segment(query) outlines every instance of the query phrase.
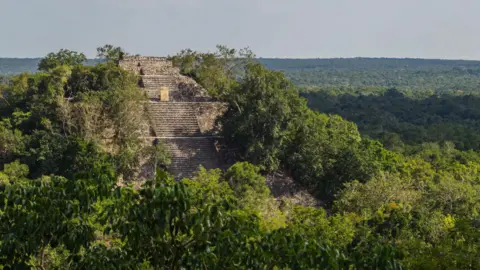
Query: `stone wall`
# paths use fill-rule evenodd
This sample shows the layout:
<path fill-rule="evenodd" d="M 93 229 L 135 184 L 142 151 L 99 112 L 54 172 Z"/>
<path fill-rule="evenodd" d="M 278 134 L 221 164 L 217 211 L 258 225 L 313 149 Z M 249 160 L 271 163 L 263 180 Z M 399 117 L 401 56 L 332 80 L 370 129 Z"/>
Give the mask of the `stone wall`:
<path fill-rule="evenodd" d="M 163 61 L 172 63 L 169 61 L 167 57 L 148 56 L 125 56 L 121 61 L 133 61 L 152 62 L 159 62 Z"/>
<path fill-rule="evenodd" d="M 173 67 L 173 63 L 166 58 L 162 57 L 153 57 L 137 56 L 132 57 L 126 57 L 119 61 L 119 66 L 126 70 L 131 71 L 138 75 L 145 75 L 168 74 L 174 74 L 179 73 L 178 68 Z"/>

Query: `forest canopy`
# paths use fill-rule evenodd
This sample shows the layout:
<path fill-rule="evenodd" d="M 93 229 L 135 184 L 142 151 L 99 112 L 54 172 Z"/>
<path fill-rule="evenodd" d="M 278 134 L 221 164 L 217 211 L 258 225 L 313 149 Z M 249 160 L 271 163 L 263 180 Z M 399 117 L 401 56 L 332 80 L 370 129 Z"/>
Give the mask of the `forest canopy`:
<path fill-rule="evenodd" d="M 0 264 L 3 269 L 39 268 L 48 269 L 474 269 L 480 268 L 480 157 L 474 143 L 460 145 L 462 133 L 441 139 L 409 136 L 406 130 L 383 125 L 398 140 L 391 143 L 367 128 L 377 124 L 379 111 L 391 110 L 396 119 L 442 134 L 437 123 L 452 122 L 462 125 L 475 118 L 474 104 L 469 107 L 471 100 L 464 101 L 462 113 L 441 100 L 418 101 L 420 105 L 411 105 L 401 93 L 387 90 L 388 103 L 380 96 L 359 97 L 367 108 L 376 103 L 379 110 L 356 115 L 354 97 L 329 96 L 301 97 L 297 88 L 284 73 L 269 69 L 257 61 L 250 49 L 237 50 L 219 46 L 217 52 L 207 53 L 184 50 L 171 58 L 174 64 L 208 90 L 211 95 L 228 104 L 228 111 L 219 119 L 227 145 L 235 151 L 236 163 L 224 171 L 199 169 L 194 177 L 178 182 L 160 168 L 170 161 L 164 148 L 142 143 L 140 131 L 146 117 L 141 107 L 144 98 L 138 86 L 138 77 L 119 68 L 114 60 L 126 53 L 118 47 L 104 46 L 97 51 L 106 60 L 93 66 L 79 61 L 82 53 L 70 53 L 75 61 L 67 61 L 61 52 L 50 54 L 44 59 L 50 65 L 39 72 L 16 75 L 1 86 L 0 111 Z M 266 174 L 283 171 L 322 203 L 322 207 L 299 204 L 292 198 L 274 198 L 267 185 Z M 156 177 L 140 183 L 136 181 L 140 161 L 157 157 Z M 325 104 L 349 104 L 337 112 L 345 118 L 331 112 Z M 433 103 L 426 111 L 407 111 L 408 106 L 424 106 L 423 102 Z M 424 120 L 413 122 L 417 114 Z M 311 110 L 308 105 L 318 109 L 323 112 Z M 404 147 L 410 143 L 414 149 Z"/>

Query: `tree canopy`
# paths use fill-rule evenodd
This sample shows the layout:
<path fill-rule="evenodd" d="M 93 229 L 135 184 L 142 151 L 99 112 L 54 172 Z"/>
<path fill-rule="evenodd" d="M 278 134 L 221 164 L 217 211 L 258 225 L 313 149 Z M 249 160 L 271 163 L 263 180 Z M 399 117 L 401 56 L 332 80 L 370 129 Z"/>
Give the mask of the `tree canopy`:
<path fill-rule="evenodd" d="M 49 71 L 57 67 L 62 65 L 71 66 L 75 66 L 80 65 L 87 60 L 85 54 L 76 52 L 75 51 L 71 51 L 67 49 L 62 49 L 56 53 L 50 53 L 38 63 L 38 70 L 43 71 Z"/>
<path fill-rule="evenodd" d="M 47 56 L 48 68 L 33 74 L 24 73 L 10 78 L 8 84 L 1 86 L 0 113 L 0 269 L 376 269 L 480 269 L 480 154 L 474 150 L 464 151 L 448 141 L 426 140 L 409 149 L 393 139 L 382 143 L 367 136 L 365 129 L 341 116 L 310 110 L 307 101 L 283 73 L 268 69 L 256 61 L 249 49 L 236 51 L 220 45 L 216 53 L 203 53 L 186 50 L 171 58 L 183 73 L 194 78 L 214 96 L 228 105 L 228 111 L 219 119 L 228 147 L 234 150 L 235 163 L 226 170 L 200 168 L 194 177 L 177 182 L 166 172 L 158 169 L 169 163 L 169 156 L 161 143 L 154 147 L 142 143 L 140 131 L 146 119 L 141 106 L 145 101 L 138 85 L 138 77 L 118 67 L 113 60 L 86 67 L 80 62 L 60 60 L 65 56 L 53 54 Z M 296 183 L 323 202 L 323 207 L 299 204 L 294 197 L 273 198 L 265 175 L 279 170 L 291 175 Z M 139 166 L 145 160 L 155 160 L 156 177 L 138 183 Z M 387 92 L 387 97 L 402 104 L 404 97 L 395 92 Z M 375 111 L 358 118 L 366 122 L 381 116 Z M 472 108 L 456 116 L 463 120 L 476 111 Z M 414 121 L 410 111 L 402 110 L 405 121 Z M 66 55 L 77 56 L 82 54 L 71 52 Z M 438 107 L 446 105 L 440 101 Z"/>

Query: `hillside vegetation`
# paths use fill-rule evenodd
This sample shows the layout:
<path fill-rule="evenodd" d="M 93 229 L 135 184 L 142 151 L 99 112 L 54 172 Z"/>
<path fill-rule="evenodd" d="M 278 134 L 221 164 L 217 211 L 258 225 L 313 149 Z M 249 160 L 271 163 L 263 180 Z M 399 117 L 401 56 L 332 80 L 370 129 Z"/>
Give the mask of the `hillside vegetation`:
<path fill-rule="evenodd" d="M 16 75 L 0 87 L 0 266 L 4 269 L 38 268 L 43 269 L 480 269 L 480 154 L 474 150 L 463 151 L 447 140 L 414 141 L 413 149 L 395 144 L 384 147 L 382 143 L 361 133 L 356 124 L 336 115 L 311 110 L 306 99 L 301 97 L 295 85 L 282 73 L 267 68 L 257 61 L 250 50 L 235 50 L 220 46 L 215 54 L 184 50 L 171 58 L 182 73 L 193 78 L 208 90 L 210 94 L 230 106 L 219 121 L 229 148 L 236 150 L 236 163 L 225 171 L 199 169 L 195 177 L 178 182 L 160 168 L 168 164 L 169 158 L 161 143 L 155 147 L 141 141 L 141 133 L 146 116 L 141 107 L 143 100 L 136 76 L 118 68 L 114 61 L 126 54 L 120 47 L 106 46 L 97 50 L 104 61 L 94 66 L 85 66 L 83 54 L 64 50 L 48 55 L 38 63 L 40 72 Z M 264 174 L 285 170 L 299 184 L 325 203 L 323 207 L 302 206 L 289 199 L 277 200 L 269 193 Z M 138 185 L 135 179 L 142 159 L 155 160 L 156 177 Z M 395 92 L 386 92 L 404 103 L 401 96 Z M 441 113 L 421 111 L 421 116 Z M 458 114 L 463 119 L 471 116 Z"/>

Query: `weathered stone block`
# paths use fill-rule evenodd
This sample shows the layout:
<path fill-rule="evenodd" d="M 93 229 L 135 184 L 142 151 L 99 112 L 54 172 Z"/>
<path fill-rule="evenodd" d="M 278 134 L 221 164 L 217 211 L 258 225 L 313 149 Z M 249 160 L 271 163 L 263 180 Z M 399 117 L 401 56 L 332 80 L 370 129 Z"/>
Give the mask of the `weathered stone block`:
<path fill-rule="evenodd" d="M 169 101 L 169 88 L 165 87 L 162 87 L 160 90 L 160 101 Z"/>

